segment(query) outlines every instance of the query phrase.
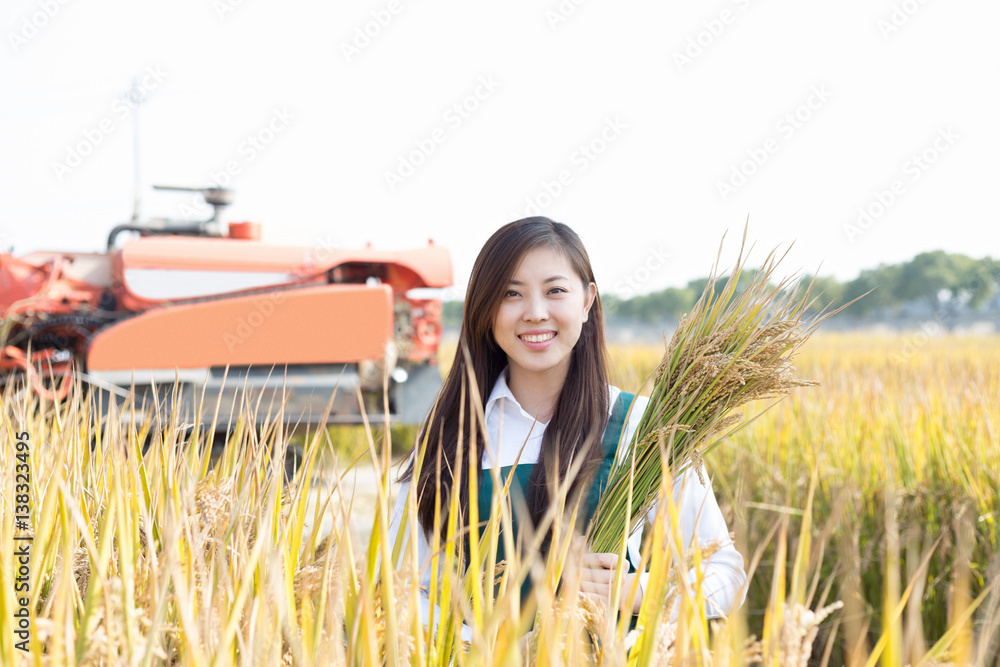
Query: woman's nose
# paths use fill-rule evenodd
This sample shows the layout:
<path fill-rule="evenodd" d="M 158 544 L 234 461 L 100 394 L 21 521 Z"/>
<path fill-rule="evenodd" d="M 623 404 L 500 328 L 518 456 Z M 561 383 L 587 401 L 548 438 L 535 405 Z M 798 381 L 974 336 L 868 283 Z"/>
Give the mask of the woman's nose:
<path fill-rule="evenodd" d="M 547 306 L 543 297 L 537 296 L 531 296 L 525 300 L 525 308 L 523 316 L 526 321 L 542 321 L 548 319 Z"/>

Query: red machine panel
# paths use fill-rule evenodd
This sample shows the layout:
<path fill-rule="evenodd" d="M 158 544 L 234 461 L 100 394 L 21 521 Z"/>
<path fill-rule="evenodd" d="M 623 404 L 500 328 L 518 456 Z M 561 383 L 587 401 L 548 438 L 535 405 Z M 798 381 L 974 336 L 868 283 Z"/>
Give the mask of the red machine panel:
<path fill-rule="evenodd" d="M 346 363 L 381 358 L 393 334 L 393 295 L 389 285 L 368 286 L 351 284 L 300 288 L 154 309 L 110 327 L 95 336 L 87 353 L 87 369 L 92 370 L 115 370 L 173 368 L 203 368 L 212 366 L 329 363 Z"/>

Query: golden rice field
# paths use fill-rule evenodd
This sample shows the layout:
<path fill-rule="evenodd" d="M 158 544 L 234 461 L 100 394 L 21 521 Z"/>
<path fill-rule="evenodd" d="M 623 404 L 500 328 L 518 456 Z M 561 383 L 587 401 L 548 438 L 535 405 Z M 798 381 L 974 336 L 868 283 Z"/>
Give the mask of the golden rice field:
<path fill-rule="evenodd" d="M 818 473 L 812 520 L 811 588 L 821 601 L 842 600 L 845 608 L 828 620 L 819 637 L 832 637 L 831 665 L 837 652 L 850 664 L 865 664 L 849 658 L 866 656 L 887 635 L 899 650 L 880 664 L 918 664 L 925 650 L 954 627 L 959 632 L 946 659 L 959 664 L 999 664 L 1000 643 L 997 580 L 1000 575 L 1000 343 L 997 338 L 944 338 L 928 340 L 919 336 L 815 335 L 796 362 L 801 377 L 820 381 L 822 386 L 795 392 L 709 455 L 716 490 L 743 553 L 749 555 L 764 542 L 775 521 L 788 517 L 792 543 L 796 540 L 812 471 Z M 772 588 L 776 563 L 773 552 L 764 554 L 751 585 L 746 606 L 751 628 L 757 631 Z M 619 381 L 632 384 L 657 362 L 655 351 L 639 348 L 613 350 Z M 990 584 L 994 591 L 963 626 L 955 621 Z M 895 607 L 909 582 L 915 584 L 898 618 L 884 612 Z M 918 566 L 928 556 L 928 569 L 917 577 Z"/>
<path fill-rule="evenodd" d="M 428 593 L 443 609 L 440 631 L 428 634 L 415 614 L 418 580 L 412 567 L 392 572 L 385 545 L 396 470 L 387 468 L 411 446 L 416 429 L 341 428 L 291 437 L 276 425 L 261 434 L 239 427 L 218 462 L 209 459 L 207 438 L 172 427 L 147 439 L 143 424 L 94 428 L 78 393 L 59 406 L 7 390 L 2 398 L 0 473 L 4 482 L 0 539 L 0 664 L 111 665 L 543 664 L 1000 665 L 1000 337 L 936 338 L 817 333 L 797 358 L 798 376 L 823 384 L 788 396 L 706 456 L 714 488 L 751 576 L 746 604 L 724 624 L 705 620 L 697 586 L 687 584 L 687 567 L 710 554 L 692 553 L 685 559 L 651 545 L 672 545 L 668 510 L 646 538 L 653 573 L 639 632 L 577 597 L 564 534 L 532 571 L 532 553 L 499 566 L 473 553 L 468 572 L 457 562 L 462 526 L 452 525 L 438 536 L 440 573 Z M 612 347 L 613 382 L 636 391 L 663 353 L 659 346 Z M 358 456 L 356 467 L 389 473 L 378 483 L 342 492 L 333 483 Z M 285 480 L 280 458 L 290 439 L 304 448 L 307 460 L 294 479 Z M 30 468 L 28 525 L 19 531 L 16 474 Z M 516 594 L 525 576 L 537 577 L 537 609 L 522 609 Z M 475 551 L 488 555 L 499 524 L 492 523 Z M 474 627 L 471 642 L 462 641 L 457 632 L 463 620 Z M 31 545 L 28 566 L 19 559 L 25 544 Z M 22 608 L 31 619 L 20 635 Z M 672 623 L 664 600 L 679 611 Z M 445 368 L 453 347 L 441 350 Z"/>

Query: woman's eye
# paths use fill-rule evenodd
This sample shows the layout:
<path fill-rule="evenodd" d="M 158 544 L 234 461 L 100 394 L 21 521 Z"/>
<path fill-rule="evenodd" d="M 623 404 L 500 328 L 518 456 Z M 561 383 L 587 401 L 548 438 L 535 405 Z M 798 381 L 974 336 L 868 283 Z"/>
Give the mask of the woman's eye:
<path fill-rule="evenodd" d="M 513 290 L 509 290 L 505 293 L 504 297 L 512 297 L 519 296 L 517 292 Z"/>
<path fill-rule="evenodd" d="M 555 287 L 550 290 L 550 293 L 566 293 L 566 289 L 559 287 Z"/>

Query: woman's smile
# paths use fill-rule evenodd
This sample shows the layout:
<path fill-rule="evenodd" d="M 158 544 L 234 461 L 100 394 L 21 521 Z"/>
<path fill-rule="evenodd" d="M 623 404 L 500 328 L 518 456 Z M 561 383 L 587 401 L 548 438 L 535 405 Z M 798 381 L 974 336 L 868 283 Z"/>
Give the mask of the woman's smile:
<path fill-rule="evenodd" d="M 540 332 L 536 331 L 524 332 L 518 336 L 531 350 L 543 350 L 547 348 L 549 343 L 558 335 L 556 331 L 546 331 Z"/>

